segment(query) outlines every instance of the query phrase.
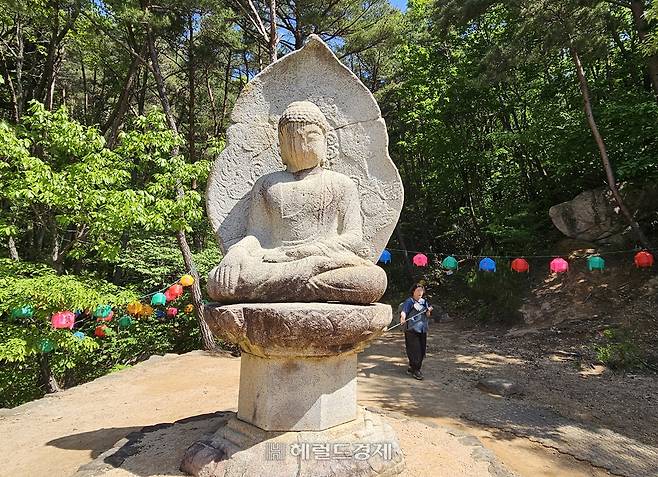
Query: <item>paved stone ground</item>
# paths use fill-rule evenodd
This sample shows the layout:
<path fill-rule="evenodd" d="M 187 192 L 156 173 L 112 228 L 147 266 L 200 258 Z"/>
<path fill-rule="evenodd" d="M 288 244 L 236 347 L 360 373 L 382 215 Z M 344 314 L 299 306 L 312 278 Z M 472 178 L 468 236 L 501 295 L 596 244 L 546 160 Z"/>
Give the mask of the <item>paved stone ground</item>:
<path fill-rule="evenodd" d="M 651 476 L 658 476 L 658 449 L 607 429 L 595 427 L 569 420 L 549 410 L 525 404 L 513 399 L 503 400 L 495 405 L 490 405 L 462 414 L 463 418 L 490 427 L 506 431 L 520 437 L 525 437 L 541 444 L 590 463 L 595 466 L 605 469 L 614 474 L 628 477 Z"/>

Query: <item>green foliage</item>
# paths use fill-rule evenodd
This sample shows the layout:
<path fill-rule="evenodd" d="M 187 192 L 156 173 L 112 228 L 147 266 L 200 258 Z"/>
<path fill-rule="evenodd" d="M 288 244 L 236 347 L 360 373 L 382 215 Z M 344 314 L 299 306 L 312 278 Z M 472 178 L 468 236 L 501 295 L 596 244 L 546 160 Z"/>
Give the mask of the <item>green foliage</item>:
<path fill-rule="evenodd" d="M 182 230 L 188 232 L 192 231 L 191 222 L 198 221 L 202 218 L 201 195 L 195 190 L 183 187 L 195 181 L 205 183 L 209 168 L 209 161 L 198 161 L 190 164 L 181 156 L 172 156 L 172 151 L 180 145 L 182 139 L 165 126 L 164 116 L 158 112 L 153 112 L 146 116 L 136 118 L 130 131 L 122 133 L 119 138 L 119 144 L 114 152 L 126 160 L 131 160 L 136 166 L 132 171 L 136 187 L 144 192 L 148 200 L 141 210 L 135 210 L 140 204 L 134 204 L 123 212 L 142 213 L 140 224 L 148 231 L 173 232 Z"/>
<path fill-rule="evenodd" d="M 85 258 L 112 262 L 116 260 L 125 234 L 136 230 L 169 234 L 181 230 L 192 231 L 191 225 L 202 219 L 201 195 L 188 186 L 194 181 L 205 183 L 209 164 L 206 160 L 188 164 L 181 155 L 172 157 L 172 152 L 180 143 L 180 138 L 164 126 L 164 117 L 155 111 L 134 121 L 134 128 L 121 134 L 116 150 L 107 149 L 103 138 L 96 129 L 83 126 L 69 117 L 65 108 L 49 112 L 39 103 L 33 102 L 22 123 L 15 127 L 0 122 L 0 186 L 0 196 L 8 205 L 5 213 L 0 214 L 0 226 L 5 235 L 24 236 L 30 234 L 30 228 L 18 224 L 23 220 L 32 221 L 32 228 L 51 234 L 53 262 L 58 271 Z M 35 255 L 35 247 L 20 251 L 32 259 L 42 259 L 45 249 Z M 26 211 L 36 212 L 26 216 Z"/>
<path fill-rule="evenodd" d="M 171 283 L 180 277 L 185 270 L 182 258 L 178 250 L 174 238 L 159 238 L 134 239 L 128 242 L 118 257 L 117 266 L 121 273 L 121 280 L 130 283 L 139 283 L 142 290 L 150 290 L 158 288 L 162 283 Z M 217 265 L 221 258 L 218 245 L 214 242 L 209 242 L 203 249 L 193 255 L 196 266 L 203 284 L 211 268 Z"/>
<path fill-rule="evenodd" d="M 186 295 L 166 306 L 179 307 L 179 313 L 175 318 L 157 319 L 153 316 L 136 319 L 127 327 L 119 326 L 119 317 L 125 314 L 125 305 L 136 298 L 135 293 L 90 276 L 58 275 L 51 269 L 39 264 L 0 260 L 0 381 L 0 407 L 16 405 L 43 394 L 38 361 L 43 351 L 42 345 L 46 339 L 53 344 L 54 350 L 48 353 L 50 371 L 57 380 L 67 386 L 79 384 L 147 358 L 151 355 L 169 352 L 186 352 L 199 347 L 199 335 L 195 315 L 182 312 L 190 297 Z M 81 310 L 74 329 L 85 334 L 84 338 L 75 337 L 70 330 L 56 330 L 51 327 L 50 318 L 53 313 L 62 310 Z M 105 338 L 94 338 L 94 330 L 98 323 L 92 314 L 97 305 L 113 304 L 115 316 L 112 321 L 104 323 L 109 327 Z M 11 309 L 28 304 L 35 309 L 31 318 L 11 318 Z"/>
<path fill-rule="evenodd" d="M 67 330 L 56 330 L 51 327 L 50 318 L 54 312 L 65 310 L 92 310 L 101 304 L 124 305 L 136 297 L 133 293 L 125 291 L 114 285 L 91 277 L 82 277 L 70 275 L 58 276 L 51 270 L 45 270 L 39 266 L 29 264 L 19 271 L 17 264 L 4 260 L 0 264 L 0 318 L 2 322 L 0 329 L 0 361 L 13 362 L 23 362 L 42 352 L 41 343 L 46 339 L 54 344 L 55 348 L 63 351 L 65 357 L 62 361 L 64 367 L 73 367 L 76 360 L 97 348 L 96 343 L 91 338 L 77 339 Z M 12 318 L 11 313 L 14 308 L 30 305 L 35 310 L 31 318 Z"/>
<path fill-rule="evenodd" d="M 612 369 L 627 369 L 639 367 L 642 363 L 642 354 L 640 349 L 634 341 L 630 333 L 620 329 L 607 328 L 602 333 L 604 341 L 601 345 L 595 345 L 596 359 Z"/>
<path fill-rule="evenodd" d="M 473 269 L 465 273 L 465 279 L 466 285 L 465 290 L 467 302 L 470 306 L 476 305 L 471 310 L 472 315 L 477 321 L 486 322 L 496 322 L 508 324 L 518 323 L 523 319 L 520 310 L 523 296 L 529 287 L 527 275 L 514 273 L 501 263 L 498 263 L 497 273 L 480 272 Z"/>
<path fill-rule="evenodd" d="M 391 154 L 405 183 L 405 206 L 400 220 L 408 248 L 426 251 L 430 246 L 448 252 L 481 252 L 489 248 L 522 253 L 545 250 L 547 240 L 558 237 L 546 211 L 554 204 L 568 200 L 584 190 L 606 184 L 599 154 L 583 113 L 583 101 L 569 50 L 571 44 L 580 52 L 589 81 L 594 111 L 618 179 L 642 186 L 658 179 L 655 155 L 658 144 L 658 109 L 655 98 L 644 82 L 644 59 L 634 40 L 635 26 L 629 9 L 601 1 L 576 2 L 509 0 L 462 1 L 410 1 L 402 36 L 396 46 L 388 51 L 395 69 L 377 93 L 389 129 Z"/>

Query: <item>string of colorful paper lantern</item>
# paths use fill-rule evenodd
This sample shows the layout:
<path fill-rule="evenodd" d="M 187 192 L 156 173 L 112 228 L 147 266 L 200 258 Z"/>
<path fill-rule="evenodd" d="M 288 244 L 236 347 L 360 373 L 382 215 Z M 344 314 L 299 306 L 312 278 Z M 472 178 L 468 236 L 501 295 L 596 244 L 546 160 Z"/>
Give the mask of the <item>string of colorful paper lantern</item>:
<path fill-rule="evenodd" d="M 547 255 L 527 255 L 522 257 L 516 256 L 489 256 L 467 255 L 452 255 L 437 253 L 429 253 L 433 255 L 446 256 L 441 262 L 442 268 L 451 273 L 459 269 L 459 262 L 456 257 L 462 256 L 466 259 L 479 259 L 477 270 L 492 273 L 497 271 L 497 264 L 494 258 L 503 259 L 512 259 L 510 265 L 511 270 L 518 273 L 528 273 L 530 267 L 527 259 L 542 259 L 551 258 L 549 265 L 550 272 L 558 274 L 567 272 L 570 267 L 569 262 L 563 258 Z M 654 255 L 648 250 L 627 250 L 598 253 L 587 257 L 587 266 L 589 271 L 597 270 L 601 271 L 605 269 L 605 261 L 600 255 L 636 252 L 633 259 L 636 268 L 651 268 L 654 264 Z M 407 253 L 413 253 L 412 262 L 416 267 L 426 267 L 429 263 L 428 257 L 424 252 L 408 251 L 397 249 L 384 249 L 377 262 L 384 264 L 392 263 L 392 251 Z"/>
<path fill-rule="evenodd" d="M 180 298 L 184 293 L 184 288 L 193 285 L 194 279 L 193 275 L 185 274 L 180 279 L 164 288 L 140 297 L 126 306 L 127 314 L 120 317 L 116 322 L 119 329 L 124 330 L 129 328 L 134 322 L 134 318 L 151 316 L 155 313 L 156 317 L 160 319 L 166 317 L 175 318 L 179 313 L 178 307 L 170 306 L 163 310 L 154 308 L 154 306 L 163 306 Z M 107 336 L 107 332 L 110 327 L 106 324 L 113 320 L 114 316 L 113 306 L 109 304 L 100 304 L 93 311 L 89 313 L 90 317 L 95 318 L 98 324 L 94 329 L 94 337 L 103 338 Z M 53 329 L 68 329 L 72 331 L 75 326 L 87 321 L 88 318 L 78 319 L 82 314 L 80 310 L 73 312 L 69 310 L 64 310 L 54 313 L 51 317 L 50 322 Z M 30 304 L 12 309 L 10 315 L 12 319 L 31 319 L 34 315 L 34 309 Z M 55 348 L 55 344 L 50 339 L 41 339 L 37 346 L 42 353 L 52 352 Z M 71 334 L 76 338 L 81 340 L 87 338 L 84 332 L 77 330 Z M 194 312 L 194 305 L 188 303 L 182 310 L 188 314 Z M 150 304 L 145 304 L 140 301 L 150 297 Z"/>

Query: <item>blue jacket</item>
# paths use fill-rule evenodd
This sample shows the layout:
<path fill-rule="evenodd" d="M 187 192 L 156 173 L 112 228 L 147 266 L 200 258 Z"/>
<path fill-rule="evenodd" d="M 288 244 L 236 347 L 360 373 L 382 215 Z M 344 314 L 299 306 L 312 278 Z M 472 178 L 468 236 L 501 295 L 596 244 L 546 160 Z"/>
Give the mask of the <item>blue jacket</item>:
<path fill-rule="evenodd" d="M 412 330 L 421 333 L 427 333 L 428 329 L 428 317 L 426 316 L 426 312 L 430 305 L 425 298 L 421 298 L 417 303 L 411 296 L 402 304 L 402 310 L 406 316 L 406 330 Z M 416 308 L 422 308 L 419 310 Z"/>

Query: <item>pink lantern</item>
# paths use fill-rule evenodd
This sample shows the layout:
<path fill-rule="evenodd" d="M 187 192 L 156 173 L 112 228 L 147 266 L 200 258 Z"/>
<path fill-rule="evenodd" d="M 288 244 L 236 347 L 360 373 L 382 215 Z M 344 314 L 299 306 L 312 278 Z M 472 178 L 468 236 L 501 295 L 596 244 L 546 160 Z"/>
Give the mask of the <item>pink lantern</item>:
<path fill-rule="evenodd" d="M 167 316 L 174 317 L 177 315 L 178 311 L 178 309 L 174 307 L 171 307 L 167 308 Z"/>
<path fill-rule="evenodd" d="M 559 257 L 554 259 L 550 262 L 550 271 L 553 273 L 563 273 L 568 271 L 569 269 L 569 265 L 567 261 L 562 258 Z"/>
<path fill-rule="evenodd" d="M 171 288 L 169 289 L 167 289 L 164 294 L 165 297 L 167 302 L 176 300 L 179 297 L 173 292 L 172 292 Z"/>
<path fill-rule="evenodd" d="M 61 311 L 52 315 L 51 320 L 52 327 L 56 329 L 66 329 L 64 328 L 72 329 L 75 323 L 75 314 L 70 311 Z"/>
<path fill-rule="evenodd" d="M 421 253 L 419 253 L 414 256 L 412 260 L 414 264 L 415 265 L 419 267 L 424 267 L 428 265 L 428 257 Z"/>

